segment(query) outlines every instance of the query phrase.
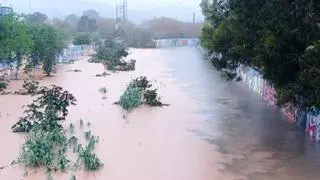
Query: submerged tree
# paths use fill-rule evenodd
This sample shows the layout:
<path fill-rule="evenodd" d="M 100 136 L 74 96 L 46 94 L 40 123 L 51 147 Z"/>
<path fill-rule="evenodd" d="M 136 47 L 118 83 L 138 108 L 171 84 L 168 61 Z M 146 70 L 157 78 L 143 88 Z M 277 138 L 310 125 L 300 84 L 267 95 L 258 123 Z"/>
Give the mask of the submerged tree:
<path fill-rule="evenodd" d="M 167 104 L 163 104 L 160 100 L 160 98 L 158 94 L 157 89 L 152 88 L 152 85 L 150 81 L 144 76 L 142 76 L 135 79 L 133 79 L 127 87 L 125 91 L 120 98 L 119 102 L 114 103 L 119 104 L 124 110 L 129 111 L 130 111 L 139 106 L 142 104 L 145 104 L 151 106 L 170 106 Z"/>
<path fill-rule="evenodd" d="M 41 89 L 37 91 L 36 95 L 36 99 L 31 103 L 33 104 L 28 105 L 28 109 L 24 112 L 26 116 L 20 119 L 19 122 L 12 126 L 13 132 L 28 132 L 34 127 L 39 127 L 45 131 L 49 131 L 56 128 L 60 129 L 62 126 L 60 123 L 60 121 L 64 120 L 68 114 L 68 107 L 71 105 L 75 105 L 76 101 L 75 97 L 67 91 L 64 91 L 61 87 L 55 86 L 51 86 L 50 88 L 46 87 L 42 87 Z"/>
<path fill-rule="evenodd" d="M 119 43 L 117 43 L 111 40 L 106 40 L 103 44 L 99 46 L 95 55 L 93 56 L 94 62 L 98 62 L 106 64 L 108 67 L 108 69 L 112 70 L 116 68 L 117 66 L 121 64 L 122 58 L 126 57 L 128 54 L 127 48 Z"/>

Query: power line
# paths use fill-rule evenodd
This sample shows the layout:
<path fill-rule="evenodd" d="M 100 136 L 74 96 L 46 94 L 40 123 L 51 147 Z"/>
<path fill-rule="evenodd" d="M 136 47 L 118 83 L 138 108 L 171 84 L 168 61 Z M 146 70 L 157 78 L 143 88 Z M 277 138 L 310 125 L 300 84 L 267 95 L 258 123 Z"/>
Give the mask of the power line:
<path fill-rule="evenodd" d="M 128 20 L 127 7 L 127 0 L 123 0 L 119 3 L 116 3 L 116 18 L 117 22 L 124 22 Z"/>

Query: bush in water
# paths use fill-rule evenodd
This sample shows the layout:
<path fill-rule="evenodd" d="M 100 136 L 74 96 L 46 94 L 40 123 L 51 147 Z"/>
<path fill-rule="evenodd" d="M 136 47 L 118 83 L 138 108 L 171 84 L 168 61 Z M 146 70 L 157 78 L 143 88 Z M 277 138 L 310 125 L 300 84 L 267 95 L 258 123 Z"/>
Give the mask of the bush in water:
<path fill-rule="evenodd" d="M 21 90 L 15 92 L 15 94 L 26 95 L 31 95 L 33 96 L 37 94 L 39 89 L 40 89 L 39 84 L 39 82 L 35 81 L 24 81 L 24 83 L 22 87 L 22 89 L 19 89 Z"/>
<path fill-rule="evenodd" d="M 129 85 L 124 93 L 120 98 L 120 99 L 119 103 L 122 108 L 128 111 L 130 111 L 135 108 L 142 104 L 142 90 L 137 87 L 131 86 Z"/>
<path fill-rule="evenodd" d="M 127 48 L 122 45 L 111 40 L 108 40 L 103 43 L 103 44 L 99 46 L 95 55 L 93 55 L 93 58 L 89 60 L 89 62 L 93 62 L 106 64 L 109 70 L 114 70 L 117 66 L 121 64 L 121 62 L 122 58 L 127 56 L 128 54 Z"/>
<path fill-rule="evenodd" d="M 8 83 L 5 82 L 0 80 L 0 91 L 2 91 L 7 88 L 8 84 Z"/>
<path fill-rule="evenodd" d="M 51 88 L 43 87 L 38 91 L 38 97 L 31 103 L 33 104 L 28 105 L 28 109 L 24 112 L 26 116 L 20 119 L 16 124 L 12 126 L 13 132 L 29 132 L 34 126 L 38 126 L 45 130 L 50 131 L 50 129 L 61 128 L 60 121 L 64 120 L 68 114 L 68 110 L 67 108 L 71 105 L 75 105 L 76 101 L 75 97 L 67 91 L 65 91 L 60 87 L 52 85 Z"/>
<path fill-rule="evenodd" d="M 157 89 L 151 89 L 152 85 L 149 80 L 145 76 L 141 76 L 131 81 L 129 85 L 124 93 L 120 98 L 120 101 L 115 104 L 120 104 L 120 106 L 124 109 L 128 111 L 130 111 L 135 108 L 142 104 L 146 104 L 152 106 L 168 106 L 168 104 L 164 104 L 160 101 L 160 97 L 158 96 Z"/>
<path fill-rule="evenodd" d="M 86 170 L 95 170 L 100 169 L 103 165 L 102 163 L 92 151 L 93 151 L 99 139 L 91 135 L 91 130 L 88 136 L 89 143 L 84 150 L 78 142 L 78 138 L 73 135 L 75 131 L 75 124 L 70 124 L 69 129 L 71 136 L 68 140 L 66 133 L 67 131 L 63 131 L 60 121 L 65 119 L 68 113 L 67 107 L 75 104 L 76 100 L 73 95 L 64 90 L 61 87 L 53 86 L 51 88 L 43 87 L 36 93 L 38 96 L 29 107 L 29 108 L 26 112 L 26 117 L 21 119 L 21 120 L 11 128 L 16 132 L 29 132 L 27 135 L 26 142 L 23 144 L 18 163 L 19 162 L 28 167 L 34 168 L 43 167 L 47 170 L 48 177 L 51 177 L 51 171 L 56 171 L 60 170 L 64 172 L 68 169 L 70 162 L 67 158 L 66 154 L 68 150 L 68 146 L 73 149 L 74 153 L 78 152 L 79 161 L 82 161 Z M 80 122 L 80 129 L 83 125 L 83 119 Z M 75 162 L 74 167 L 79 167 L 81 166 L 76 163 Z"/>
<path fill-rule="evenodd" d="M 99 137 L 96 137 L 92 135 L 90 130 L 89 133 L 85 133 L 86 135 L 87 140 L 89 141 L 87 146 L 84 149 L 81 145 L 79 148 L 78 155 L 78 162 L 79 162 L 84 166 L 85 170 L 87 170 L 91 171 L 101 169 L 99 168 L 103 167 L 103 164 L 93 151 L 95 147 L 99 140 Z"/>
<path fill-rule="evenodd" d="M 152 90 L 149 89 L 145 91 L 143 95 L 144 103 L 151 106 L 161 106 L 163 105 L 160 100 L 160 97 L 158 97 L 157 89 L 154 89 Z"/>
<path fill-rule="evenodd" d="M 102 166 L 103 168 L 103 163 L 101 162 L 99 158 L 97 158 L 96 154 L 92 152 L 91 148 L 88 147 L 88 146 L 85 148 L 80 148 L 80 151 L 78 156 L 79 160 L 83 165 L 85 169 L 90 171 L 99 170 Z"/>
<path fill-rule="evenodd" d="M 20 156 L 20 161 L 28 167 L 45 167 L 49 170 L 65 170 L 69 162 L 66 157 L 67 146 L 67 142 L 66 138 L 64 134 L 61 130 L 57 129 L 49 132 L 43 130 L 39 128 L 34 128 L 27 137 L 27 139 L 22 148 Z"/>

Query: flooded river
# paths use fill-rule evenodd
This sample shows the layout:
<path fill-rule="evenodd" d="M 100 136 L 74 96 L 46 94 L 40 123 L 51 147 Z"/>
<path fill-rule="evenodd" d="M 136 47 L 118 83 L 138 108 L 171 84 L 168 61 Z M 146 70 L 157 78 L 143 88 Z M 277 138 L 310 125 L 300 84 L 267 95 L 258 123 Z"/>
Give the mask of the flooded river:
<path fill-rule="evenodd" d="M 99 172 L 92 173 L 80 172 L 75 173 L 77 179 L 122 180 L 272 180 L 314 180 L 319 179 L 320 155 L 319 150 L 320 146 L 305 138 L 303 132 L 287 122 L 280 112 L 269 106 L 262 100 L 249 92 L 239 84 L 224 81 L 208 62 L 202 59 L 201 54 L 196 48 L 184 48 L 167 49 L 132 49 L 130 57 L 137 60 L 136 71 L 116 73 L 104 78 L 94 76 L 104 71 L 103 66 L 99 64 L 88 64 L 85 58 L 73 64 L 59 66 L 56 77 L 46 78 L 40 82 L 45 85 L 54 84 L 60 85 L 74 94 L 78 101 L 77 106 L 72 107 L 66 124 L 78 121 L 81 117 L 86 122 L 91 122 L 94 134 L 100 136 L 101 141 L 97 147 L 97 154 L 104 163 L 104 168 Z M 11 96 L 0 96 L 0 142 L 2 146 L 0 150 L 0 166 L 7 166 L 10 162 L 18 157 L 20 147 L 24 140 L 23 135 L 13 134 L 10 130 L 11 125 L 15 123 L 22 114 L 24 105 L 30 102 L 31 97 Z M 163 102 L 172 106 L 160 108 L 140 107 L 123 119 L 123 112 L 120 107 L 111 104 L 119 99 L 130 79 L 141 75 L 148 76 L 158 87 Z M 0 179 L 20 180 L 21 179 L 30 180 L 47 179 L 43 173 L 31 171 L 28 176 L 23 177 L 24 171 L 23 167 L 15 166 L 9 166 L 0 171 Z M 65 180 L 70 178 L 70 173 L 59 173 L 54 175 L 54 179 Z M 106 100 L 102 99 L 98 91 L 102 87 L 106 87 L 108 91 Z M 20 81 L 11 83 L 11 90 L 17 89 L 23 83 Z M 83 72 L 67 72 L 74 69 L 78 69 Z"/>

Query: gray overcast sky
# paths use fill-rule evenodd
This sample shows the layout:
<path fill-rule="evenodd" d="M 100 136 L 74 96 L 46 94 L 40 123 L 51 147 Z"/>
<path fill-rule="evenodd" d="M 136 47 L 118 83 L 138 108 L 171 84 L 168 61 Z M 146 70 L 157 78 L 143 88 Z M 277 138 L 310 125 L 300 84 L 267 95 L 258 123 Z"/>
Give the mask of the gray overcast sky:
<path fill-rule="evenodd" d="M 121 0 L 0 0 L 4 5 L 11 5 L 17 12 L 28 13 L 31 9 L 31 12 L 38 11 L 46 13 L 50 17 L 59 17 L 61 18 L 71 13 L 81 14 L 82 11 L 88 9 L 94 9 L 98 11 L 101 15 L 105 17 L 114 18 L 115 14 L 115 2 Z M 138 22 L 145 19 L 150 19 L 154 17 L 158 17 L 163 16 L 174 18 L 182 21 L 186 21 L 191 22 L 193 12 L 196 13 L 196 21 L 202 21 L 203 19 L 199 5 L 201 0 L 128 0 L 128 10 L 129 20 L 134 20 L 132 21 Z"/>

